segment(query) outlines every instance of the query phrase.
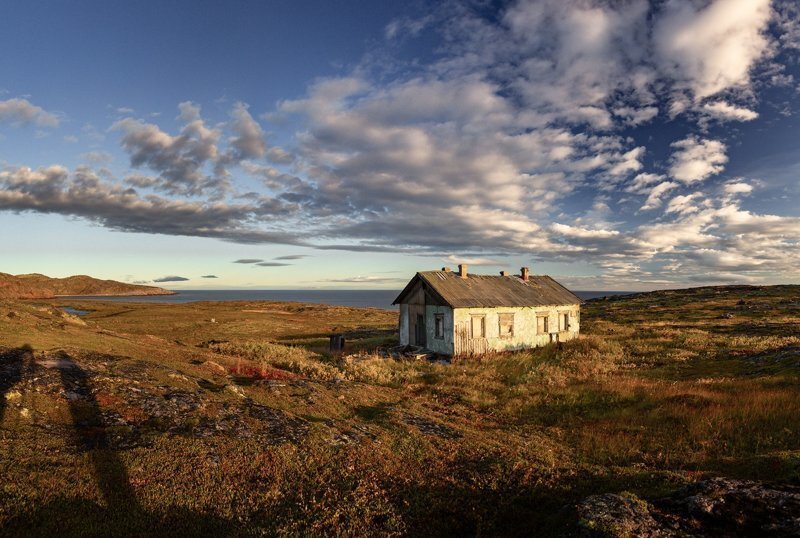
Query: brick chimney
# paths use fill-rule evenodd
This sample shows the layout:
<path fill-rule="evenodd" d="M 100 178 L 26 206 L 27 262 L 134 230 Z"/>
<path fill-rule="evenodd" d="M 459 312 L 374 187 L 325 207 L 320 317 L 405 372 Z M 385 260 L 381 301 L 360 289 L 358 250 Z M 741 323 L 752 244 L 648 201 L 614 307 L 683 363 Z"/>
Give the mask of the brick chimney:
<path fill-rule="evenodd" d="M 522 280 L 527 282 L 529 279 L 529 268 L 527 267 L 522 267 L 521 270 L 521 274 Z"/>
<path fill-rule="evenodd" d="M 500 271 L 500 276 L 508 276 L 508 275 L 507 271 Z"/>
<path fill-rule="evenodd" d="M 458 266 L 459 272 L 459 276 L 462 278 L 467 278 L 468 265 L 466 264 L 459 264 Z"/>

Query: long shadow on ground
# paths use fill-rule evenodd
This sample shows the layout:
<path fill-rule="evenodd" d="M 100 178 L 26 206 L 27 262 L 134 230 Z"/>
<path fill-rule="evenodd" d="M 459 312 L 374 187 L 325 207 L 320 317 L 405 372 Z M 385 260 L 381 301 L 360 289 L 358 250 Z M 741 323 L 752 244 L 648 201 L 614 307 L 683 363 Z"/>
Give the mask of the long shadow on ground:
<path fill-rule="evenodd" d="M 19 348 L 13 349 L 0 353 L 0 423 L 2 423 L 7 405 L 7 395 L 11 390 L 23 377 L 23 371 L 29 366 L 32 359 L 32 348 L 26 345 Z"/>
<path fill-rule="evenodd" d="M 67 353 L 61 352 L 57 355 L 57 367 L 65 391 L 77 396 L 68 399 L 73 424 L 72 441 L 81 450 L 87 451 L 94 478 L 102 495 L 104 506 L 88 500 L 60 496 L 34 511 L 22 514 L 0 529 L 0 536 L 52 536 L 56 535 L 79 536 L 147 536 L 155 534 L 198 535 L 218 534 L 235 528 L 232 522 L 178 508 L 173 509 L 167 514 L 151 514 L 144 511 L 135 495 L 124 463 L 117 452 L 111 448 L 100 407 L 92 391 L 89 375 Z M 0 353 L 0 424 L 6 407 L 6 396 L 13 386 L 23 380 L 25 373 L 33 367 L 32 347 L 24 347 Z"/>

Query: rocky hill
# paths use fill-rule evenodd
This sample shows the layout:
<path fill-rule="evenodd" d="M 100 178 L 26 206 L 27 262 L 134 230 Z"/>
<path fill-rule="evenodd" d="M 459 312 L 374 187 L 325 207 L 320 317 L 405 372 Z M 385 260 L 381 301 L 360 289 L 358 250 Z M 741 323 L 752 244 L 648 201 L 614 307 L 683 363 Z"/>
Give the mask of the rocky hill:
<path fill-rule="evenodd" d="M 156 295 L 169 295 L 175 293 L 159 287 L 129 284 L 110 280 L 102 280 L 83 275 L 79 275 L 62 278 L 53 278 L 40 274 L 12 275 L 0 272 L 0 298 L 11 299 L 43 299 L 66 295 L 85 296 L 133 296 Z"/>

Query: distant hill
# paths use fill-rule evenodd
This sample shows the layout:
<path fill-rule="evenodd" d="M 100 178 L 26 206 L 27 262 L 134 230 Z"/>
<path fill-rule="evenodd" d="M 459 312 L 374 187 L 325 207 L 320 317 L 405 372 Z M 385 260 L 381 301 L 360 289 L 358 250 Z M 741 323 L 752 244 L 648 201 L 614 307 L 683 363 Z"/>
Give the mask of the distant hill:
<path fill-rule="evenodd" d="M 175 293 L 159 287 L 129 284 L 111 280 L 102 280 L 83 275 L 79 275 L 62 278 L 53 278 L 40 274 L 12 275 L 0 272 L 0 299 L 42 299 L 65 295 L 96 296 L 135 296 L 158 295 L 170 295 Z"/>

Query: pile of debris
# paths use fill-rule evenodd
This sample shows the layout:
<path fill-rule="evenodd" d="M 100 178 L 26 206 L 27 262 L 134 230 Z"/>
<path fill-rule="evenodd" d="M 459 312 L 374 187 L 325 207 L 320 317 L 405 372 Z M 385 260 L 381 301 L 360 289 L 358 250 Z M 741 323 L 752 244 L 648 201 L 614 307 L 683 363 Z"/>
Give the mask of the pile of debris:
<path fill-rule="evenodd" d="M 420 346 L 410 345 L 400 345 L 378 351 L 380 355 L 387 358 L 400 359 L 426 360 L 433 361 L 442 359 L 444 357 L 437 353 Z"/>

